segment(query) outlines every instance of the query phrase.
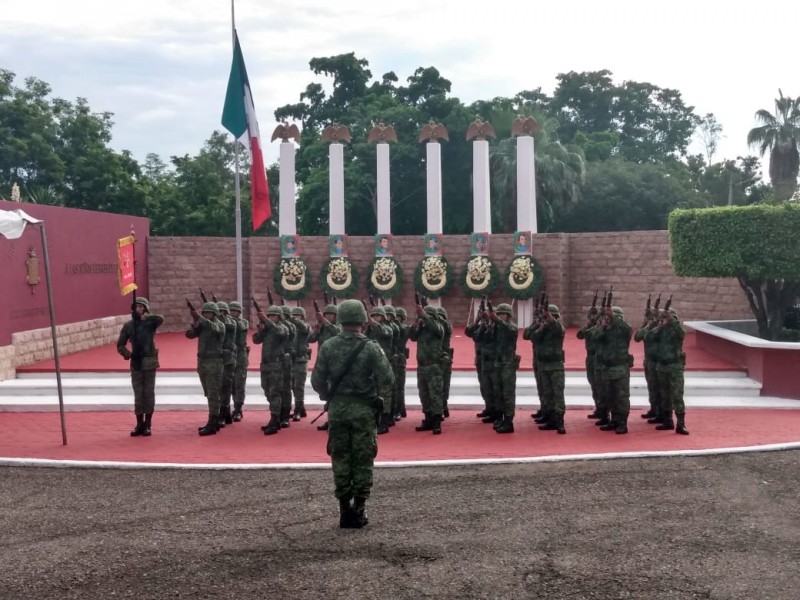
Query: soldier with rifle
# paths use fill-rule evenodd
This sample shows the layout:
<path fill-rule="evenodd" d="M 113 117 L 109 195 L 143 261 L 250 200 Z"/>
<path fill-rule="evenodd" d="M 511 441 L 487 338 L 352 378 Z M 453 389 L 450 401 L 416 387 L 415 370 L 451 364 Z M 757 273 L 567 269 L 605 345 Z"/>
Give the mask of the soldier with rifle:
<path fill-rule="evenodd" d="M 513 421 L 515 416 L 516 396 L 516 374 L 519 366 L 520 356 L 516 354 L 518 328 L 513 319 L 512 307 L 506 303 L 499 304 L 496 311 L 492 307 L 491 302 L 487 302 L 487 317 L 494 329 L 495 361 L 492 378 L 493 387 L 493 396 L 495 400 L 494 411 L 496 418 L 494 425 L 495 431 L 500 434 L 514 433 Z"/>
<path fill-rule="evenodd" d="M 249 329 L 249 324 L 248 320 L 242 318 L 242 304 L 236 300 L 229 303 L 230 314 L 237 324 L 236 335 L 236 345 L 237 349 L 236 358 L 236 362 L 233 379 L 233 406 L 232 421 L 237 422 L 241 421 L 243 417 L 243 405 L 245 401 L 245 392 L 250 348 L 247 342 L 247 337 Z"/>
<path fill-rule="evenodd" d="M 484 298 L 483 302 L 484 310 L 473 339 L 480 344 L 481 362 L 481 376 L 488 400 L 488 414 L 481 419 L 483 423 L 499 426 L 503 419 L 501 404 L 502 399 L 498 397 L 498 391 L 502 389 L 502 384 L 498 381 L 499 373 L 497 368 L 498 348 L 498 336 L 496 322 L 490 315 L 495 311 L 489 298 Z"/>
<path fill-rule="evenodd" d="M 477 315 L 475 320 L 465 328 L 465 335 L 473 339 L 475 352 L 475 359 L 474 363 L 477 375 L 480 391 L 484 404 L 484 410 L 476 414 L 477 417 L 483 419 L 493 418 L 494 406 L 492 392 L 487 379 L 484 375 L 484 354 L 486 343 L 481 340 L 481 333 L 487 322 L 485 298 L 482 298 L 479 306 Z"/>
<path fill-rule="evenodd" d="M 454 353 L 454 349 L 451 345 L 451 341 L 453 329 L 452 325 L 448 320 L 448 315 L 446 309 L 442 306 L 436 308 L 436 314 L 439 321 L 443 328 L 444 334 L 442 340 L 442 357 L 443 389 L 442 393 L 443 399 L 443 418 L 449 418 L 449 409 L 448 404 L 452 374 L 452 369 Z"/>
<path fill-rule="evenodd" d="M 285 341 L 283 362 L 284 376 L 281 389 L 282 400 L 281 417 L 281 428 L 289 428 L 292 410 L 293 368 L 293 350 L 297 333 L 296 327 L 291 321 L 291 308 L 285 304 L 285 300 L 281 296 L 281 303 L 279 307 L 281 311 L 281 322 L 288 332 L 288 336 Z"/>
<path fill-rule="evenodd" d="M 370 294 L 369 298 L 370 304 L 369 315 L 365 332 L 366 337 L 377 342 L 387 357 L 387 361 L 392 355 L 392 343 L 394 335 L 392 328 L 384 322 L 386 317 L 384 307 L 376 305 L 374 298 Z M 388 433 L 390 427 L 394 426 L 394 422 L 391 403 L 392 393 L 392 386 L 379 389 L 379 395 L 383 402 L 383 408 L 378 425 L 377 435 Z M 366 302 L 363 303 L 366 311 Z"/>
<path fill-rule="evenodd" d="M 219 319 L 219 308 L 214 302 L 204 302 L 199 313 L 187 298 L 187 306 L 193 319 L 189 329 L 184 333 L 188 339 L 198 339 L 197 368 L 204 394 L 208 403 L 208 422 L 199 428 L 199 436 L 215 435 L 219 429 L 220 399 L 220 391 L 223 369 L 223 344 L 225 336 L 225 326 Z"/>
<path fill-rule="evenodd" d="M 431 431 L 436 435 L 442 432 L 441 425 L 443 417 L 441 354 L 443 330 L 435 315 L 435 308 L 431 306 L 423 306 L 424 299 L 415 291 L 415 310 L 417 318 L 409 331 L 409 339 L 417 343 L 417 366 L 419 394 L 424 416 L 420 425 L 416 427 L 416 431 Z"/>
<path fill-rule="evenodd" d="M 328 298 L 327 293 L 323 292 L 323 297 L 325 305 L 321 311 L 316 299 L 313 302 L 316 321 L 308 339 L 309 343 L 317 343 L 317 354 L 325 342 L 334 337 L 341 331 L 341 327 L 337 323 L 338 306 Z M 318 426 L 317 429 L 321 431 L 325 431 L 329 428 L 327 422 Z"/>
<path fill-rule="evenodd" d="M 254 304 L 259 322 L 256 331 L 253 335 L 252 340 L 254 344 L 262 346 L 260 366 L 261 386 L 269 406 L 270 420 L 262 429 L 265 435 L 273 435 L 280 432 L 283 401 L 282 391 L 283 387 L 285 345 L 289 335 L 288 330 L 281 322 L 282 314 L 280 306 L 272 305 L 264 313 L 254 299 Z"/>
<path fill-rule="evenodd" d="M 537 359 L 537 351 L 534 333 L 536 329 L 542 322 L 542 309 L 545 304 L 547 292 L 545 288 L 536 297 L 534 302 L 532 323 L 523 331 L 523 340 L 531 341 L 532 349 L 532 365 L 539 405 L 539 409 L 530 416 L 539 424 L 546 422 L 550 417 L 546 407 L 546 400 L 542 390 L 543 390 Z"/>
<path fill-rule="evenodd" d="M 655 423 L 661 421 L 661 408 L 658 396 L 658 383 L 653 359 L 654 343 L 654 336 L 647 336 L 648 332 L 652 330 L 657 323 L 659 316 L 659 309 L 661 294 L 656 299 L 655 305 L 651 306 L 652 298 L 649 294 L 646 304 L 643 321 L 640 327 L 634 335 L 634 341 L 644 343 L 644 353 L 643 368 L 648 392 L 649 410 L 640 416 L 645 419 L 656 419 Z"/>
<path fill-rule="evenodd" d="M 223 342 L 223 370 L 220 388 L 220 406 L 219 427 L 223 429 L 225 425 L 233 422 L 230 406 L 233 387 L 234 374 L 236 366 L 238 349 L 236 345 L 237 330 L 238 326 L 237 322 L 229 313 L 228 303 L 215 301 L 220 312 L 219 319 L 225 327 L 225 336 Z"/>
<path fill-rule="evenodd" d="M 603 418 L 599 411 L 600 401 L 600 386 L 596 374 L 597 366 L 596 362 L 597 344 L 592 333 L 593 329 L 597 324 L 600 312 L 597 306 L 598 290 L 594 294 L 591 306 L 587 314 L 587 323 L 577 333 L 577 338 L 584 340 L 586 353 L 585 364 L 587 379 L 589 383 L 595 408 L 593 412 L 588 415 L 588 418 L 596 420 Z M 602 301 L 602 306 L 605 307 L 606 301 L 606 293 L 605 291 Z"/>
<path fill-rule="evenodd" d="M 291 309 L 289 321 L 295 328 L 295 334 L 292 349 L 292 391 L 294 398 L 294 406 L 292 418 L 296 423 L 307 416 L 304 401 L 304 395 L 308 369 L 308 364 L 311 354 L 309 343 L 309 337 L 311 333 L 311 327 L 306 321 L 306 314 L 304 309 L 299 306 Z"/>
<path fill-rule="evenodd" d="M 395 381 L 393 393 L 393 408 L 395 420 L 407 417 L 407 413 L 405 401 L 405 389 L 407 365 L 407 361 L 409 357 L 409 351 L 407 344 L 409 337 L 410 326 L 407 323 L 407 313 L 404 307 L 396 307 L 397 323 L 400 332 L 396 342 L 393 366 L 395 377 Z"/>
<path fill-rule="evenodd" d="M 560 319 L 560 312 L 558 306 L 550 303 L 546 292 L 540 304 L 539 316 L 535 329 L 531 332 L 531 336 L 534 341 L 536 352 L 536 367 L 538 371 L 542 389 L 543 413 L 539 430 L 554 430 L 561 435 L 566 433 L 564 420 L 565 410 L 564 388 L 565 390 L 564 353 L 563 346 L 565 331 Z"/>

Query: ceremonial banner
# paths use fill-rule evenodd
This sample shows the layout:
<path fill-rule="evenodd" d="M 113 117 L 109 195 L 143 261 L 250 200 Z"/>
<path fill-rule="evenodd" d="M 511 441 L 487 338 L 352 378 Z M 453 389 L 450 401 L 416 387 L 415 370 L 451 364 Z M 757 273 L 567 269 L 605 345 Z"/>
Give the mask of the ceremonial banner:
<path fill-rule="evenodd" d="M 135 257 L 134 246 L 135 238 L 132 236 L 128 236 L 117 241 L 118 251 L 118 276 L 121 295 L 126 295 L 133 292 L 138 287 L 135 281 Z"/>

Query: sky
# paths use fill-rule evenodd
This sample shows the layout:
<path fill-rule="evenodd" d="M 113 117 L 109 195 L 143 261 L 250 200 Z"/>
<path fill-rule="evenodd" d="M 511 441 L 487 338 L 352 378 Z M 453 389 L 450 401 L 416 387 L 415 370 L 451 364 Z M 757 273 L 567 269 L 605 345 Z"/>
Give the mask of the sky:
<path fill-rule="evenodd" d="M 315 76 L 308 68 L 310 58 L 352 52 L 368 61 L 374 78 L 393 70 L 403 83 L 418 67 L 435 66 L 452 84 L 452 94 L 466 103 L 540 87 L 551 95 L 559 73 L 609 69 L 616 84 L 630 79 L 679 90 L 698 115 L 713 113 L 724 129 L 715 161 L 755 153 L 746 144 L 747 131 L 756 125 L 753 113 L 762 108 L 772 111 L 780 87 L 786 96 L 800 96 L 800 61 L 797 50 L 800 3 L 796 0 L 748 2 L 633 0 L 547 2 L 503 0 L 470 5 L 462 0 L 291 0 L 281 3 L 265 0 L 235 0 L 235 20 L 253 91 L 267 164 L 277 160 L 279 142 L 267 143 L 276 124 L 273 113 L 277 107 L 296 102 L 309 82 L 331 83 L 322 76 Z M 112 148 L 129 150 L 140 162 L 152 151 L 166 161 L 174 155 L 196 154 L 214 129 L 222 130 L 220 119 L 231 62 L 231 0 L 0 0 L 0 67 L 17 73 L 16 86 L 32 75 L 51 84 L 54 98 L 86 98 L 94 112 L 113 112 Z M 701 143 L 694 142 L 691 153 L 704 152 Z"/>

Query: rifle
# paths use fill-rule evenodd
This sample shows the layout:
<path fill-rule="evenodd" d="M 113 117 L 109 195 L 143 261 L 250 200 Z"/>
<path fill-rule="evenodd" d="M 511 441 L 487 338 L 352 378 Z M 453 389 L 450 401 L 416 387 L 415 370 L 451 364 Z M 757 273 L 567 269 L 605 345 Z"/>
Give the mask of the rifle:
<path fill-rule="evenodd" d="M 381 297 L 380 300 L 380 304 L 385 307 L 387 305 L 386 302 L 385 298 Z"/>
<path fill-rule="evenodd" d="M 426 296 L 422 296 L 421 299 L 423 308 L 428 306 L 429 304 L 428 300 Z"/>
<path fill-rule="evenodd" d="M 273 296 L 269 287 L 268 287 L 267 291 L 268 297 L 268 301 L 271 306 L 274 305 L 274 301 Z"/>
<path fill-rule="evenodd" d="M 613 292 L 613 284 L 610 288 L 608 296 L 607 308 L 612 306 Z"/>
<path fill-rule="evenodd" d="M 215 303 L 217 303 L 218 302 L 213 292 L 211 294 L 212 301 Z"/>
<path fill-rule="evenodd" d="M 654 307 L 655 311 L 658 311 L 661 300 L 661 294 L 660 292 L 655 302 Z"/>
<path fill-rule="evenodd" d="M 253 296 L 252 299 L 253 306 L 257 312 L 262 312 L 261 308 L 259 305 L 259 304 Z"/>
<path fill-rule="evenodd" d="M 374 298 L 372 294 L 371 293 L 368 295 L 370 306 L 374 308 L 376 305 L 375 299 Z"/>
<path fill-rule="evenodd" d="M 490 299 L 488 297 L 487 300 L 487 304 L 486 302 L 487 310 L 490 312 L 494 312 L 494 309 Z"/>
<path fill-rule="evenodd" d="M 604 295 L 602 299 L 601 306 L 602 309 L 604 309 L 608 306 L 607 297 L 608 293 L 605 291 L 604 290 Z"/>
<path fill-rule="evenodd" d="M 669 310 L 672 302 L 672 295 L 670 295 L 670 296 L 666 303 L 664 307 L 664 310 L 667 311 Z"/>
<path fill-rule="evenodd" d="M 324 302 L 326 305 L 330 304 L 330 300 L 325 290 L 323 290 L 323 298 Z"/>
<path fill-rule="evenodd" d="M 648 297 L 646 304 L 646 312 L 648 312 L 648 314 L 651 310 L 651 294 L 649 294 Z"/>
<path fill-rule="evenodd" d="M 333 301 L 333 305 L 336 306 L 337 306 L 337 297 L 335 296 L 334 295 L 332 299 Z"/>
<path fill-rule="evenodd" d="M 481 301 L 479 307 L 479 312 L 481 315 L 481 317 L 486 310 L 486 305 L 485 301 L 486 297 L 484 295 L 482 298 L 481 296 Z"/>
<path fill-rule="evenodd" d="M 320 309 L 316 300 L 317 299 L 313 299 L 312 301 L 313 303 L 313 307 L 316 314 L 319 315 L 320 313 Z"/>
<path fill-rule="evenodd" d="M 420 297 L 419 292 L 415 290 L 414 294 L 415 304 L 418 305 L 422 306 Z"/>
<path fill-rule="evenodd" d="M 285 305 L 285 299 L 282 294 L 279 294 L 280 300 L 280 305 L 283 306 Z"/>
<path fill-rule="evenodd" d="M 598 298 L 598 294 L 599 290 L 596 290 L 594 294 L 591 307 L 592 309 L 596 309 L 596 305 Z"/>
<path fill-rule="evenodd" d="M 202 287 L 199 287 L 199 290 L 201 298 L 204 303 L 206 303 L 209 301 Z"/>
<path fill-rule="evenodd" d="M 186 302 L 187 306 L 191 311 L 196 312 L 196 309 L 190 300 L 187 297 Z"/>

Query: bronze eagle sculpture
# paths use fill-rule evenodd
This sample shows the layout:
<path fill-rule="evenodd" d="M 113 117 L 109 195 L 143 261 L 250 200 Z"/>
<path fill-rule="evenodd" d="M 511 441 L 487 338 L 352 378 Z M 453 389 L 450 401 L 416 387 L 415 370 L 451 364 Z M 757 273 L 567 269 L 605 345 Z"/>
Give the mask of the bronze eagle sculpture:
<path fill-rule="evenodd" d="M 533 117 L 520 115 L 513 120 L 511 132 L 512 136 L 526 135 L 530 136 L 535 132 L 540 130 L 540 126 L 536 120 Z"/>
<path fill-rule="evenodd" d="M 392 125 L 386 125 L 382 122 L 377 125 L 369 132 L 367 140 L 368 143 L 376 142 L 381 143 L 392 141 L 396 143 L 398 141 L 396 133 Z"/>
<path fill-rule="evenodd" d="M 424 125 L 419 134 L 419 142 L 421 143 L 427 141 L 435 142 L 440 138 L 449 141 L 449 136 L 447 130 L 443 124 L 430 121 L 428 124 Z"/>
<path fill-rule="evenodd" d="M 496 138 L 495 132 L 492 126 L 488 121 L 483 121 L 480 117 L 474 122 L 469 125 L 466 135 L 466 140 L 485 140 L 487 137 Z"/>
<path fill-rule="evenodd" d="M 348 143 L 352 141 L 351 134 L 346 126 L 338 123 L 333 123 L 323 129 L 321 136 L 322 140 L 330 141 L 335 143 L 343 141 Z"/>
<path fill-rule="evenodd" d="M 282 123 L 278 124 L 272 134 L 271 141 L 275 141 L 277 139 L 281 139 L 282 142 L 287 142 L 290 138 L 295 140 L 298 143 L 300 143 L 300 132 L 295 124 L 288 125 L 285 121 Z"/>

